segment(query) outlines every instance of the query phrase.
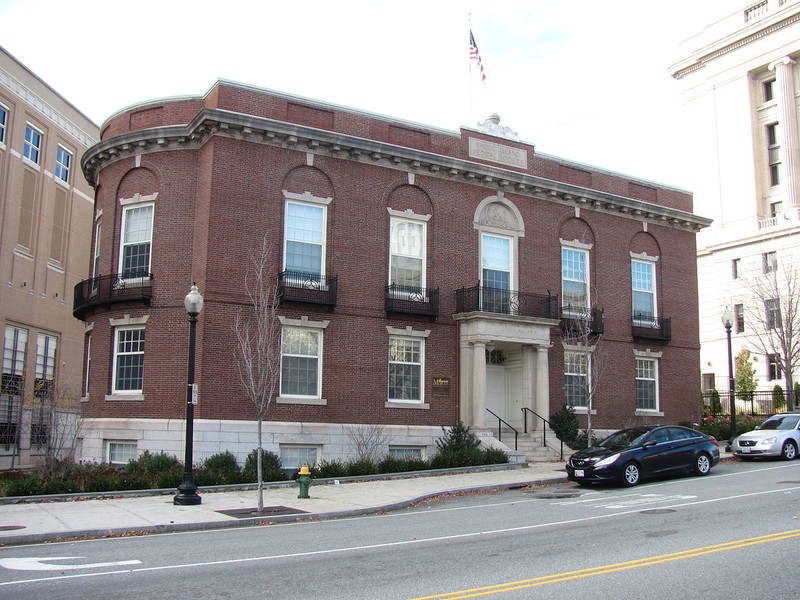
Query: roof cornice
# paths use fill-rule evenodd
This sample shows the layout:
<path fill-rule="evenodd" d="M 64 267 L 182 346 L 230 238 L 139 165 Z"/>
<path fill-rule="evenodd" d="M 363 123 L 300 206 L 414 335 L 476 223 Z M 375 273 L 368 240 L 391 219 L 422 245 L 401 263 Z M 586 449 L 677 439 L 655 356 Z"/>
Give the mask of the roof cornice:
<path fill-rule="evenodd" d="M 711 224 L 711 220 L 694 214 L 638 200 L 471 161 L 286 122 L 229 111 L 204 108 L 187 124 L 154 128 L 126 133 L 103 141 L 90 148 L 83 156 L 81 163 L 86 180 L 95 187 L 97 173 L 114 162 L 144 154 L 182 150 L 197 150 L 214 136 L 219 136 L 353 161 L 449 180 L 458 180 L 496 190 L 556 203 L 576 206 L 595 211 L 614 213 L 624 217 L 685 230 L 697 231 Z"/>

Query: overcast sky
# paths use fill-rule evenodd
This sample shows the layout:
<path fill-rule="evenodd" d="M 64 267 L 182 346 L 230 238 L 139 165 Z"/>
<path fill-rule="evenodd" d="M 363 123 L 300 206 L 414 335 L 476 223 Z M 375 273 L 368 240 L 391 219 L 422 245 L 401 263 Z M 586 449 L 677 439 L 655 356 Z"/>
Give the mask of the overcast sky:
<path fill-rule="evenodd" d="M 0 45 L 98 124 L 120 109 L 142 101 L 171 96 L 204 94 L 217 79 L 227 79 L 455 131 L 462 125 L 472 126 L 492 112 L 540 152 L 683 188 L 691 188 L 680 164 L 680 148 L 688 130 L 679 120 L 678 86 L 667 69 L 680 58 L 678 42 L 747 3 L 739 0 L 674 0 L 658 3 L 647 0 L 404 0 L 391 2 L 372 0 L 225 1 L 143 0 L 0 0 Z M 467 48 L 470 23 L 485 67 L 486 83 L 481 85 Z"/>

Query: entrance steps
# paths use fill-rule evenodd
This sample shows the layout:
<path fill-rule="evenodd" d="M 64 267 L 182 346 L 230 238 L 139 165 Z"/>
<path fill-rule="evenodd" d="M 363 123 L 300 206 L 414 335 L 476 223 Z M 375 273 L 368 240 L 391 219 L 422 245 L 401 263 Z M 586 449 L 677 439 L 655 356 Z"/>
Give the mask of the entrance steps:
<path fill-rule="evenodd" d="M 552 430 L 548 429 L 544 437 L 541 430 L 528 433 L 519 433 L 517 440 L 517 450 L 513 449 L 515 444 L 513 431 L 503 429 L 498 437 L 498 431 L 487 431 L 485 436 L 480 436 L 484 444 L 502 449 L 508 453 L 510 462 L 550 462 L 566 460 L 572 451 L 568 446 L 564 446 L 562 458 L 561 453 L 561 443 Z M 543 438 L 547 441 L 547 445 L 544 445 Z M 490 443 L 487 438 L 492 438 Z"/>

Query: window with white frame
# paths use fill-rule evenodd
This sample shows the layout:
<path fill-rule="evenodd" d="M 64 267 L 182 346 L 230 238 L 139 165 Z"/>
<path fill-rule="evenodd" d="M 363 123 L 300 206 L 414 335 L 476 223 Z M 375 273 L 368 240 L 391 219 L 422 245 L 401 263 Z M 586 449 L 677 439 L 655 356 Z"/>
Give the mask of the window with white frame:
<path fill-rule="evenodd" d="M 657 317 L 656 308 L 655 263 L 651 261 L 638 260 L 634 259 L 631 263 L 632 283 L 632 307 L 634 320 L 639 321 L 652 321 Z"/>
<path fill-rule="evenodd" d="M 767 330 L 772 330 L 782 328 L 782 320 L 780 302 L 778 299 L 765 299 L 764 303 L 765 311 L 765 324 Z"/>
<path fill-rule="evenodd" d="M 39 333 L 37 339 L 37 346 L 35 372 L 34 393 L 34 397 L 41 400 L 52 400 L 54 395 L 57 340 L 55 336 Z"/>
<path fill-rule="evenodd" d="M 325 253 L 326 219 L 327 206 L 286 200 L 286 216 L 284 234 L 284 268 L 289 274 L 286 279 L 290 284 L 293 276 L 306 279 L 310 276 L 325 276 Z"/>
<path fill-rule="evenodd" d="M 423 399 L 423 391 L 422 387 L 424 358 L 424 340 L 416 338 L 408 338 L 396 336 L 390 336 L 389 341 L 388 357 L 389 371 L 388 397 L 390 402 L 416 402 L 421 403 Z"/>
<path fill-rule="evenodd" d="M 426 286 L 425 262 L 426 258 L 426 225 L 424 221 L 411 220 L 392 216 L 390 227 L 390 266 L 389 281 L 390 285 L 397 286 L 402 291 L 414 292 Z"/>
<path fill-rule="evenodd" d="M 120 259 L 120 271 L 122 279 L 148 278 L 151 270 L 151 255 L 154 203 L 146 204 L 137 204 L 123 207 Z"/>
<path fill-rule="evenodd" d="M 3 353 L 2 391 L 2 395 L 22 396 L 24 389 L 25 363 L 27 348 L 28 330 L 8 324 L 5 329 Z"/>
<path fill-rule="evenodd" d="M 72 158 L 72 154 L 59 144 L 57 148 L 55 171 L 54 170 L 54 175 L 56 178 L 64 182 L 68 182 Z"/>
<path fill-rule="evenodd" d="M 762 254 L 762 270 L 764 274 L 768 274 L 773 273 L 777 271 L 778 263 L 777 254 L 775 251 L 771 251 Z"/>
<path fill-rule="evenodd" d="M 512 288 L 512 239 L 508 237 L 481 233 L 481 309 L 488 312 L 503 313 L 509 313 L 511 309 L 511 300 L 509 292 Z"/>
<path fill-rule="evenodd" d="M 112 464 L 119 465 L 127 465 L 132 460 L 137 459 L 137 443 L 134 441 L 116 441 L 106 440 L 107 457 L 107 461 Z"/>
<path fill-rule="evenodd" d="M 402 460 L 422 460 L 425 458 L 424 447 L 420 446 L 396 446 L 390 445 L 388 449 L 388 456 L 395 459 Z"/>
<path fill-rule="evenodd" d="M 637 410 L 651 411 L 659 411 L 658 396 L 658 360 L 654 358 L 636 358 L 636 406 Z"/>
<path fill-rule="evenodd" d="M 767 355 L 767 376 L 768 380 L 780 380 L 783 375 L 782 373 L 780 355 L 772 353 Z"/>
<path fill-rule="evenodd" d="M 92 334 L 87 332 L 85 342 L 84 375 L 83 398 L 88 400 L 89 394 L 89 389 L 91 368 L 92 346 Z"/>
<path fill-rule="evenodd" d="M 96 292 L 99 286 L 99 282 L 97 278 L 100 277 L 100 252 L 102 232 L 102 220 L 97 220 L 95 227 L 95 236 L 92 265 L 92 292 Z"/>
<path fill-rule="evenodd" d="M 4 145 L 6 140 L 6 132 L 8 121 L 9 109 L 4 105 L 0 103 L 0 145 Z"/>
<path fill-rule="evenodd" d="M 734 333 L 743 333 L 745 329 L 744 304 L 738 303 L 734 305 Z"/>
<path fill-rule="evenodd" d="M 770 185 L 774 187 L 780 184 L 781 180 L 781 170 L 780 147 L 778 140 L 778 123 L 773 123 L 766 126 L 767 150 L 767 154 L 769 169 L 769 177 Z"/>
<path fill-rule="evenodd" d="M 589 253 L 585 250 L 562 246 L 562 305 L 567 312 L 585 313 L 589 307 Z"/>
<path fill-rule="evenodd" d="M 145 327 L 140 326 L 115 327 L 114 368 L 112 388 L 114 393 L 122 394 L 129 393 L 141 393 L 143 389 L 143 378 L 145 343 Z"/>
<path fill-rule="evenodd" d="M 590 374 L 589 369 L 591 357 L 589 353 L 584 351 L 571 351 L 567 350 L 564 355 L 564 365 L 565 389 L 566 403 L 571 406 L 576 407 L 588 407 L 589 385 L 589 380 Z"/>
<path fill-rule="evenodd" d="M 322 333 L 320 329 L 284 326 L 282 330 L 280 396 L 285 397 L 319 398 L 321 394 L 322 341 Z"/>
<path fill-rule="evenodd" d="M 731 266 L 731 273 L 732 279 L 739 279 L 741 276 L 741 259 L 737 258 L 732 259 Z"/>
<path fill-rule="evenodd" d="M 23 156 L 33 163 L 38 165 L 42 146 L 42 140 L 43 136 L 42 132 L 30 124 L 26 124 L 25 135 L 23 147 Z"/>
<path fill-rule="evenodd" d="M 762 82 L 762 98 L 764 103 L 772 101 L 774 98 L 774 93 L 776 80 L 773 78 Z"/>
<path fill-rule="evenodd" d="M 296 445 L 280 444 L 280 460 L 283 468 L 292 469 L 299 468 L 304 464 L 312 467 L 318 464 L 319 447 L 315 446 L 302 446 Z"/>

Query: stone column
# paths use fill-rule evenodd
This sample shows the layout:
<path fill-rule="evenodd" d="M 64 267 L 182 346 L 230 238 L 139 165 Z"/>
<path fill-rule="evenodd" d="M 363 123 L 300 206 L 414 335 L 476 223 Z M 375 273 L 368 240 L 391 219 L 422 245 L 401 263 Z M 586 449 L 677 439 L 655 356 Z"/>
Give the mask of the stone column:
<path fill-rule="evenodd" d="M 779 122 L 778 127 L 780 139 L 783 176 L 782 186 L 785 194 L 784 208 L 797 208 L 800 204 L 800 154 L 798 144 L 798 121 L 795 96 L 794 76 L 793 72 L 795 61 L 786 57 L 770 64 L 769 68 L 776 71 L 776 96 L 779 112 Z"/>
<path fill-rule="evenodd" d="M 472 356 L 472 424 L 475 428 L 486 429 L 486 358 L 485 354 L 486 350 L 486 343 L 482 341 L 473 342 Z"/>
<path fill-rule="evenodd" d="M 529 345 L 522 345 L 522 399 L 522 407 L 532 410 L 536 410 L 535 404 L 535 393 L 536 377 L 534 353 L 534 348 Z M 537 427 L 537 419 L 531 419 L 531 414 L 520 415 L 527 423 L 529 432 L 533 430 Z"/>
<path fill-rule="evenodd" d="M 549 376 L 548 347 L 540 346 L 536 348 L 536 407 L 534 410 L 543 418 L 549 420 L 549 408 L 550 404 L 549 399 Z"/>

